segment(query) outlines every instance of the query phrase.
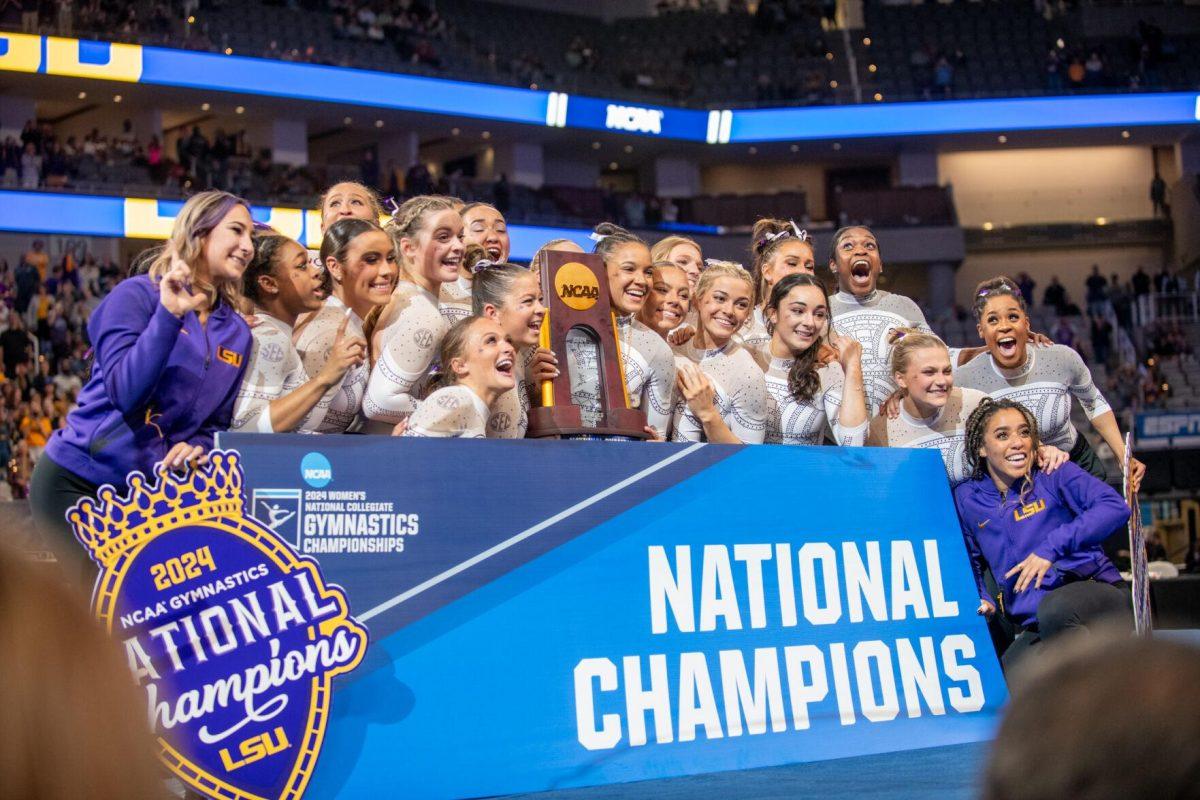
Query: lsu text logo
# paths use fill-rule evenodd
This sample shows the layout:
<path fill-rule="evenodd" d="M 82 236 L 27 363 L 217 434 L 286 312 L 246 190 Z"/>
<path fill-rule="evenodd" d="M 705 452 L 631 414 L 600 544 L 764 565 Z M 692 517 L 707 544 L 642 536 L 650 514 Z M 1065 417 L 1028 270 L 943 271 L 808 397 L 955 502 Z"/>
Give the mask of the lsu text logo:
<path fill-rule="evenodd" d="M 203 795 L 231 800 L 299 800 L 317 762 L 330 710 L 333 678 L 357 668 L 367 650 L 367 630 L 351 617 L 343 589 L 326 583 L 316 561 L 300 557 L 277 533 L 244 511 L 243 474 L 235 451 L 214 451 L 209 465 L 181 478 L 159 464 L 151 481 L 138 472 L 129 477 L 130 494 L 122 499 L 111 485 L 100 488 L 97 499 L 84 498 L 67 513 L 77 537 L 101 569 L 93 595 L 93 611 L 122 646 L 136 682 L 143 689 L 161 760 L 182 780 Z M 285 498 L 266 498 L 277 508 Z"/>
<path fill-rule="evenodd" d="M 1046 503 L 1044 499 L 1040 499 L 1035 502 L 1027 504 L 1018 509 L 1014 509 L 1014 520 L 1021 521 L 1042 512 L 1046 509 Z"/>
<path fill-rule="evenodd" d="M 222 346 L 217 349 L 217 357 L 220 361 L 236 368 L 240 367 L 242 363 L 242 358 L 241 354 Z"/>
<path fill-rule="evenodd" d="M 661 110 L 611 104 L 607 105 L 605 127 L 609 129 L 658 135 L 662 133 L 662 120 L 665 113 Z"/>
<path fill-rule="evenodd" d="M 599 298 L 599 283 L 593 271 L 580 262 L 568 262 L 560 267 L 555 274 L 554 285 L 558 296 L 567 307 L 578 311 L 584 311 L 594 306 Z"/>

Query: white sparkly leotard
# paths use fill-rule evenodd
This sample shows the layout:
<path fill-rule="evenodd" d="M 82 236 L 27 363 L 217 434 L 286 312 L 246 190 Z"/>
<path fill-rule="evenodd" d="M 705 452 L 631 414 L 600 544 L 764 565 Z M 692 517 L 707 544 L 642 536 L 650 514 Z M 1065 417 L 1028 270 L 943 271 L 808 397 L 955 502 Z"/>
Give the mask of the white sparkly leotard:
<path fill-rule="evenodd" d="M 487 425 L 487 437 L 502 439 L 524 438 L 527 429 L 530 404 L 530 385 L 528 381 L 527 371 L 536 351 L 536 347 L 528 347 L 517 352 L 517 385 L 503 394 L 493 405 Z"/>
<path fill-rule="evenodd" d="M 465 438 L 485 438 L 490 408 L 467 386 L 453 385 L 433 391 L 409 418 L 404 437 Z"/>
<path fill-rule="evenodd" d="M 766 377 L 768 404 L 766 443 L 800 445 L 821 445 L 827 429 L 831 431 L 835 442 L 842 446 L 864 446 L 869 421 L 851 428 L 844 428 L 839 420 L 845 377 L 841 365 L 835 361 L 817 369 L 820 386 L 816 394 L 808 401 L 797 401 L 788 388 L 788 374 L 793 364 L 793 359 L 771 358 Z"/>
<path fill-rule="evenodd" d="M 714 404 L 731 432 L 745 444 L 762 444 L 765 438 L 768 412 L 768 396 L 764 374 L 748 348 L 731 338 L 724 347 L 700 351 L 689 343 L 676 348 L 676 364 L 690 362 L 698 365 L 713 383 L 715 393 Z M 676 401 L 672 437 L 673 441 L 705 441 L 703 427 L 687 405 L 683 398 Z"/>
<path fill-rule="evenodd" d="M 372 369 L 363 403 L 363 412 L 368 421 L 366 432 L 388 433 L 395 424 L 408 418 L 418 407 L 420 389 L 431 370 L 443 337 L 450 326 L 440 312 L 436 295 L 413 283 L 403 280 L 397 287 L 374 332 L 376 360 Z"/>
<path fill-rule="evenodd" d="M 450 326 L 472 315 L 472 285 L 460 275 L 455 281 L 443 283 L 439 293 L 439 307 L 442 315 Z"/>
<path fill-rule="evenodd" d="M 345 334 L 363 338 L 362 320 L 334 296 L 330 296 L 296 336 L 295 345 L 309 380 L 317 375 L 328 359 L 343 319 L 350 314 Z M 356 427 L 369 374 L 366 362 L 347 371 L 340 386 L 333 394 L 323 419 L 315 430 L 321 433 L 343 433 Z"/>
<path fill-rule="evenodd" d="M 251 330 L 253 339 L 251 355 L 235 403 L 231 430 L 264 433 L 275 433 L 268 408 L 271 402 L 289 394 L 309 380 L 301 358 L 292 341 L 292 326 L 256 308 L 255 315 L 260 323 Z M 310 432 L 319 430 L 333 397 L 339 387 L 335 387 L 326 393 L 293 431 Z"/>
<path fill-rule="evenodd" d="M 1026 362 L 1022 366 L 1009 370 L 999 367 L 989 352 L 981 354 L 956 371 L 955 384 L 982 391 L 996 399 L 1006 398 L 1020 402 L 1030 410 L 1037 421 L 1042 442 L 1070 452 L 1079 435 L 1070 419 L 1072 395 L 1079 401 L 1089 420 L 1112 410 L 1096 386 L 1089 369 L 1075 350 L 1064 345 L 1053 345 L 1048 347 L 1028 346 Z"/>
<path fill-rule="evenodd" d="M 967 461 L 965 443 L 967 419 L 986 395 L 974 389 L 954 387 L 944 407 L 930 419 L 919 419 L 909 414 L 902 405 L 900 415 L 894 419 L 878 416 L 871 419 L 867 444 L 874 446 L 913 448 L 937 448 L 941 453 L 951 485 L 956 485 L 970 477 L 970 469 Z"/>
<path fill-rule="evenodd" d="M 830 308 L 833 318 L 833 327 L 838 333 L 856 339 L 862 346 L 862 367 L 868 414 L 874 416 L 885 401 L 896 389 L 890 363 L 892 348 L 888 341 L 890 332 L 895 328 L 912 327 L 932 333 L 920 309 L 911 299 L 881 290 L 877 290 L 865 299 L 860 299 L 849 293 L 840 292 L 830 297 Z"/>

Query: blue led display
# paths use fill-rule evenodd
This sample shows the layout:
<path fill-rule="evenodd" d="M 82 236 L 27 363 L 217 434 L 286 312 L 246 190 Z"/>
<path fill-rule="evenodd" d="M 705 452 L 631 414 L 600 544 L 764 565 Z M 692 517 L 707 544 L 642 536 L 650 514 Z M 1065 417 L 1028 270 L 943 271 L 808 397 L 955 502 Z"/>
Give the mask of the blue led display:
<path fill-rule="evenodd" d="M 758 142 L 917 135 L 1095 127 L 1122 127 L 1196 123 L 1198 96 L 1194 93 L 1150 93 L 1069 97 L 972 100 L 759 110 L 733 111 L 730 142 Z"/>

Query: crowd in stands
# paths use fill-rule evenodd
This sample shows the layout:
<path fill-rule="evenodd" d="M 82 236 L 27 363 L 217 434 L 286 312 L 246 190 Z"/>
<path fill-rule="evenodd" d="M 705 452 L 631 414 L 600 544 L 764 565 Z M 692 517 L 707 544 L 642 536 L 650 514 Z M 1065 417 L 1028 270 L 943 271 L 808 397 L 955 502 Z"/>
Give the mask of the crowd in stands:
<path fill-rule="evenodd" d="M 123 275 L 116 262 L 70 253 L 52 263 L 43 241 L 36 239 L 15 266 L 0 258 L 0 357 L 4 371 L 0 375 L 0 464 L 6 465 L 4 479 L 0 481 L 0 500 L 26 497 L 31 472 L 52 431 L 62 426 L 89 371 L 86 322 L 100 300 Z"/>
<path fill-rule="evenodd" d="M 223 0 L 160 0 L 156 2 L 7 2 L 0 9 L 0 27 L 362 68 L 409 71 L 546 88 L 688 104 L 812 104 L 854 101 L 844 44 L 828 36 L 837 5 L 826 0 L 763 0 L 750 7 L 740 0 L 720 5 L 702 0 L 662 0 L 657 18 L 605 21 L 571 15 L 571 10 L 544 12 L 462 0 L 257 0 L 236 4 Z M 1158 26 L 1142 20 L 1129 34 L 1089 40 L 1062 3 L 1040 2 L 1029 4 L 974 3 L 936 4 L 938 13 L 965 27 L 897 26 L 896 20 L 924 19 L 928 8 L 867 3 L 865 39 L 873 44 L 859 52 L 858 75 L 869 101 L 877 88 L 887 100 L 1049 92 L 1156 89 L 1191 85 L 1200 66 L 1186 33 L 1169 36 Z M 496 21 L 508 18 L 529 34 L 514 40 L 499 38 Z M 988 48 L 1015 35 L 1021 40 L 984 52 L 960 37 L 966 30 Z M 670 26 L 678 26 L 679 46 L 659 47 Z M 278 27 L 254 24 L 272 14 Z"/>

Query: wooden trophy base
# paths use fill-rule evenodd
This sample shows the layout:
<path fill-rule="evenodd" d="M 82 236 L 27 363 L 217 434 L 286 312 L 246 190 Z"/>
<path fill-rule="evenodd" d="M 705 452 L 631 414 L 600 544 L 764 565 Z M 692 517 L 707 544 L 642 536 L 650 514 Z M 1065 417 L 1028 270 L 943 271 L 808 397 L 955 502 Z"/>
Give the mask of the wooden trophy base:
<path fill-rule="evenodd" d="M 650 437 L 645 431 L 646 417 L 640 410 L 627 408 L 608 408 L 601 423 L 595 427 L 586 427 L 582 423 L 580 406 L 575 405 L 557 405 L 530 408 L 527 432 L 529 438 L 561 437 L 618 438 L 644 440 Z"/>

